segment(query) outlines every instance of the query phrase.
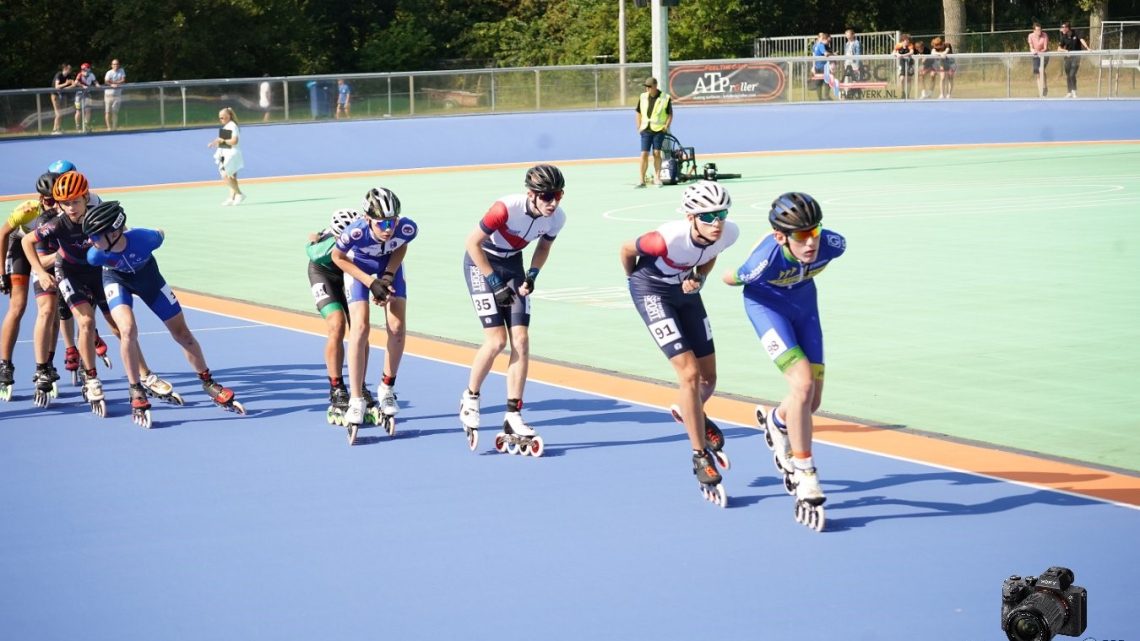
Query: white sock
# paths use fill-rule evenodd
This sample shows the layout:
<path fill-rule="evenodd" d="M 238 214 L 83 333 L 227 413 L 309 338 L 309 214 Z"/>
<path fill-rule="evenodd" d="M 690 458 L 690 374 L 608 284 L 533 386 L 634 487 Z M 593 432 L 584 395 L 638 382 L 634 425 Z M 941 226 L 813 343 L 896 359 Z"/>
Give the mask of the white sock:
<path fill-rule="evenodd" d="M 800 470 L 810 470 L 814 468 L 813 458 L 811 456 L 804 458 L 797 457 L 793 458 L 793 464 L 795 469 Z"/>

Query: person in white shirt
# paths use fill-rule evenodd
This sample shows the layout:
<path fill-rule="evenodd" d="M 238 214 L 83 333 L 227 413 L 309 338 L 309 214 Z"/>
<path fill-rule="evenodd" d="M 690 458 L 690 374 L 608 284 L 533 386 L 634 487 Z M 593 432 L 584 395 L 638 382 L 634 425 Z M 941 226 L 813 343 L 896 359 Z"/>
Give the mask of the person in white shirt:
<path fill-rule="evenodd" d="M 244 166 L 243 156 L 239 144 L 239 129 L 235 114 L 232 108 L 226 107 L 219 111 L 219 119 L 222 124 L 215 139 L 208 143 L 208 147 L 216 149 L 214 160 L 218 167 L 221 177 L 230 190 L 230 196 L 222 204 L 223 206 L 240 205 L 245 199 L 245 195 L 241 192 L 238 182 L 237 174 Z"/>
<path fill-rule="evenodd" d="M 126 74 L 118 59 L 114 59 L 111 63 L 111 67 L 106 73 L 104 79 L 105 91 L 104 95 L 105 117 L 105 124 L 109 132 L 118 129 L 118 116 L 121 99 L 121 85 L 126 82 Z"/>

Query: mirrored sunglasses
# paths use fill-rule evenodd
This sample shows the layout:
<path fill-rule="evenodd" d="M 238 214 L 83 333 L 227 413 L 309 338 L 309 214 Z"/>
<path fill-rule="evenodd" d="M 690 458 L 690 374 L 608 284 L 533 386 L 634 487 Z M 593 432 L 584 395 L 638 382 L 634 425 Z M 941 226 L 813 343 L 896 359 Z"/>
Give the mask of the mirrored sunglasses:
<path fill-rule="evenodd" d="M 812 228 L 804 230 L 799 230 L 788 233 L 787 235 L 793 239 L 801 243 L 806 242 L 810 239 L 819 237 L 823 226 L 820 224 Z"/>
<path fill-rule="evenodd" d="M 722 221 L 726 219 L 728 215 L 728 210 L 720 210 L 722 211 L 706 212 L 696 215 L 701 222 L 708 224 L 712 224 L 718 221 Z"/>
<path fill-rule="evenodd" d="M 393 229 L 397 222 L 397 218 L 373 218 L 372 222 L 378 226 L 381 231 L 388 231 Z"/>
<path fill-rule="evenodd" d="M 564 194 L 564 190 L 556 190 L 558 191 L 536 192 L 537 197 L 544 202 L 556 202 L 561 200 Z"/>

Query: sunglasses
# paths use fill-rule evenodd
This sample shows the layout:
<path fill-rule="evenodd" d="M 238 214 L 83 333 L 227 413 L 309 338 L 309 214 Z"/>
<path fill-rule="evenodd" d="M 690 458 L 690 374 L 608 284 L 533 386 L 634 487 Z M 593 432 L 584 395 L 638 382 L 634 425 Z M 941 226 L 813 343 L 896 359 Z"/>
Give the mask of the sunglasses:
<path fill-rule="evenodd" d="M 722 211 L 708 212 L 698 214 L 697 217 L 701 222 L 708 224 L 713 224 L 718 221 L 724 221 L 728 215 L 728 210 L 720 210 Z"/>
<path fill-rule="evenodd" d="M 799 230 L 788 233 L 786 235 L 800 243 L 806 242 L 810 239 L 817 238 L 821 235 L 822 226 L 821 224 L 812 228 L 804 230 Z"/>
<path fill-rule="evenodd" d="M 380 231 L 388 231 L 394 228 L 397 222 L 397 218 L 382 218 L 378 219 L 374 218 L 372 222 L 377 225 Z"/>
<path fill-rule="evenodd" d="M 564 190 L 556 190 L 558 191 L 540 192 L 535 192 L 537 197 L 544 202 L 556 202 L 561 200 L 564 194 Z"/>

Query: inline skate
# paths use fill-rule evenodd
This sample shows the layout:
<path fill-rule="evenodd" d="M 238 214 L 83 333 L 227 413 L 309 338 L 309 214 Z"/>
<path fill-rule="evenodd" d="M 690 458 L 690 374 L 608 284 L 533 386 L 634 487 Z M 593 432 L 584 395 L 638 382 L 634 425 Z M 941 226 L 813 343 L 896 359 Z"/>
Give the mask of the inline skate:
<path fill-rule="evenodd" d="M 342 384 L 338 386 L 330 386 L 329 395 L 329 406 L 326 413 L 326 417 L 328 424 L 336 426 L 345 426 L 344 417 L 348 409 L 350 397 L 346 387 Z"/>
<path fill-rule="evenodd" d="M 65 369 L 71 373 L 71 378 L 73 386 L 77 386 L 81 384 L 80 377 L 80 354 L 75 346 L 66 347 L 64 359 Z"/>
<path fill-rule="evenodd" d="M 731 462 L 726 452 L 723 451 L 725 440 L 722 430 L 705 414 L 705 444 L 717 460 L 718 465 L 726 471 L 731 468 Z M 674 420 L 684 426 L 683 416 L 678 405 L 674 404 L 669 407 Z"/>
<path fill-rule="evenodd" d="M 362 397 L 365 402 L 365 411 L 362 424 L 371 425 L 377 425 L 380 421 L 380 410 L 379 405 L 365 384 L 362 388 Z"/>
<path fill-rule="evenodd" d="M 83 386 L 81 389 L 81 394 L 84 401 L 90 404 L 92 412 L 102 418 L 106 417 L 106 404 L 102 384 L 95 374 L 94 370 L 87 371 Z"/>
<path fill-rule="evenodd" d="M 152 427 L 152 422 L 151 405 L 147 397 L 148 393 L 147 388 L 141 384 L 130 384 L 131 410 L 132 420 L 135 424 L 148 429 Z"/>
<path fill-rule="evenodd" d="M 541 457 L 544 452 L 544 443 L 542 438 L 535 433 L 534 429 L 524 422 L 521 416 L 521 410 L 506 411 L 503 424 L 503 431 L 497 434 L 495 438 L 495 448 L 497 452 L 526 456 Z"/>
<path fill-rule="evenodd" d="M 14 381 L 14 365 L 9 360 L 4 360 L 0 362 L 0 401 L 7 402 L 11 400 Z"/>
<path fill-rule="evenodd" d="M 789 495 L 796 494 L 796 481 L 794 476 L 793 457 L 790 442 L 785 431 L 780 429 L 770 418 L 777 408 L 757 405 L 755 410 L 758 427 L 764 431 L 765 444 L 773 451 L 773 461 L 777 471 L 782 477 L 784 488 Z"/>
<path fill-rule="evenodd" d="M 34 386 L 33 402 L 35 406 L 43 408 L 49 407 L 51 402 L 57 395 L 54 382 L 50 370 L 46 364 L 37 365 L 32 381 Z"/>
<path fill-rule="evenodd" d="M 108 354 L 108 346 L 98 334 L 96 334 L 94 343 L 96 354 L 102 361 L 106 368 L 111 369 L 112 367 L 112 362 Z"/>
<path fill-rule="evenodd" d="M 700 451 L 694 451 L 692 461 L 693 474 L 696 475 L 703 497 L 707 500 L 722 508 L 726 507 L 728 498 L 722 482 L 723 478 L 717 469 L 714 462 L 715 458 L 707 449 Z"/>
<path fill-rule="evenodd" d="M 234 412 L 240 415 L 245 415 L 246 411 L 243 405 L 239 402 L 235 400 L 234 392 L 218 383 L 213 379 L 208 370 L 199 374 L 203 389 L 220 408 L 226 411 Z"/>
<path fill-rule="evenodd" d="M 476 450 L 479 438 L 480 398 L 478 393 L 473 394 L 465 389 L 461 396 L 459 412 L 459 416 L 463 430 L 465 434 L 469 448 L 472 452 Z"/>
<path fill-rule="evenodd" d="M 348 407 L 343 417 L 343 423 L 347 430 L 348 444 L 353 447 L 356 443 L 359 430 L 365 421 L 368 410 L 366 399 L 362 397 L 358 397 L 349 399 Z"/>
<path fill-rule="evenodd" d="M 147 396 L 155 398 L 163 402 L 180 406 L 184 405 L 184 399 L 180 394 L 174 391 L 172 384 L 161 378 L 154 372 L 148 372 L 146 376 L 142 379 L 141 384 Z"/>
<path fill-rule="evenodd" d="M 794 517 L 797 522 L 817 532 L 823 532 L 825 525 L 825 513 L 823 505 L 827 499 L 822 491 L 815 467 L 808 469 L 797 468 L 794 473 L 795 492 Z"/>
<path fill-rule="evenodd" d="M 378 423 L 386 432 L 390 436 L 394 436 L 396 428 L 396 416 L 399 411 L 396 394 L 391 386 L 381 383 L 378 389 L 379 402 L 378 413 Z"/>

